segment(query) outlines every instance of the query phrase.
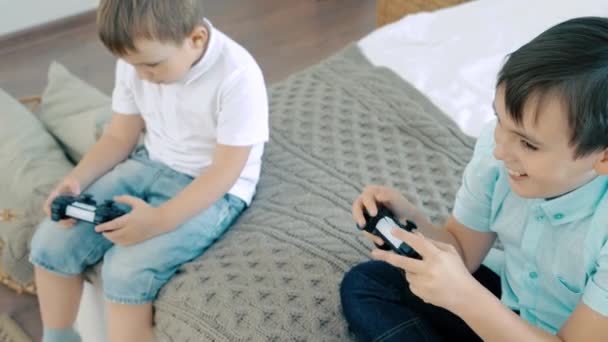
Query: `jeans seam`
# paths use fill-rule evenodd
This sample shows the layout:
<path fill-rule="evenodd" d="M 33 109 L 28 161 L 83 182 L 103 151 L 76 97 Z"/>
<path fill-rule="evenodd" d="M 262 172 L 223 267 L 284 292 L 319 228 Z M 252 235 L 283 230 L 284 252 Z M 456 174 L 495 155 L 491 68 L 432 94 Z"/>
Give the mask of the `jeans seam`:
<path fill-rule="evenodd" d="M 417 325 L 417 323 L 420 322 L 420 319 L 416 317 L 409 320 L 405 321 L 390 329 L 374 339 L 373 341 L 376 342 L 380 342 L 385 341 L 389 338 L 393 336 L 400 331 L 401 331 L 405 328 L 409 327 L 413 325 Z"/>
<path fill-rule="evenodd" d="M 148 183 L 142 190 L 140 194 L 141 194 L 141 198 L 145 200 L 147 203 L 147 198 L 148 198 L 150 194 L 150 190 L 152 187 L 157 181 L 160 178 L 164 175 L 162 169 L 157 169 L 155 172 L 154 176 L 152 178 Z M 170 198 L 174 196 L 166 196 Z"/>
<path fill-rule="evenodd" d="M 423 340 L 428 341 L 432 341 L 432 337 L 429 334 L 428 330 L 421 324 L 416 324 L 417 327 L 421 332 L 424 335 L 425 339 Z"/>

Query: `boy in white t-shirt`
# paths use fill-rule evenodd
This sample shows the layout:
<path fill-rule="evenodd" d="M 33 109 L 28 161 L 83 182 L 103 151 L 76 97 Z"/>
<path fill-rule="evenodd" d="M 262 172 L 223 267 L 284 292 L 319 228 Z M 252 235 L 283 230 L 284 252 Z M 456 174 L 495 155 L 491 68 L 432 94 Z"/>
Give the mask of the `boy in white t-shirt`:
<path fill-rule="evenodd" d="M 72 328 L 77 312 L 83 286 L 82 271 L 103 259 L 102 278 L 107 305 L 109 337 L 111 341 L 146 341 L 152 339 L 153 316 L 152 303 L 160 289 L 182 264 L 197 257 L 224 233 L 251 201 L 259 178 L 264 144 L 268 139 L 268 105 L 265 83 L 260 69 L 249 53 L 205 21 L 201 0 L 102 0 L 98 12 L 99 37 L 106 47 L 119 58 L 112 104 L 114 113 L 109 127 L 101 138 L 50 195 L 45 206 L 47 214 L 54 198 L 63 193 L 80 194 L 83 189 L 98 201 L 113 199 L 129 211 L 126 215 L 98 226 L 82 221 L 68 220 L 57 223 L 47 219 L 40 226 L 33 239 L 30 259 L 34 266 L 44 328 L 43 341 L 79 341 L 80 337 Z M 144 146 L 136 148 L 139 136 L 145 131 Z"/>

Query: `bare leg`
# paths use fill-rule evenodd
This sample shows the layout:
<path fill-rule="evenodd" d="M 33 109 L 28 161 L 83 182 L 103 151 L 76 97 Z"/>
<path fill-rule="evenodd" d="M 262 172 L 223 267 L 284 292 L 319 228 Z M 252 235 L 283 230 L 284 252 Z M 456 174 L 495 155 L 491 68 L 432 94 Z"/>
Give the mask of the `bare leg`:
<path fill-rule="evenodd" d="M 38 296 L 43 324 L 46 328 L 55 329 L 60 329 L 71 328 L 75 322 L 78 311 L 83 288 L 83 280 L 81 276 L 66 277 L 55 274 L 35 265 L 35 276 Z"/>
<path fill-rule="evenodd" d="M 108 316 L 109 342 L 127 342 L 136 341 L 149 342 L 153 341 L 153 313 L 152 304 L 133 305 L 121 304 L 106 301 L 108 312 Z"/>

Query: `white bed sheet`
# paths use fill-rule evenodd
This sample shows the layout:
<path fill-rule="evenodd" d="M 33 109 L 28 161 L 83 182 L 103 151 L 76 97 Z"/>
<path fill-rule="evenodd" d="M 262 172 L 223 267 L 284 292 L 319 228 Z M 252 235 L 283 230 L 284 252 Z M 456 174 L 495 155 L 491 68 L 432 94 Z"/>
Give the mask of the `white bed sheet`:
<path fill-rule="evenodd" d="M 492 105 L 496 76 L 507 55 L 551 26 L 570 18 L 585 16 L 608 16 L 608 0 L 477 0 L 471 2 L 429 13 L 421 13 L 407 16 L 399 21 L 376 30 L 359 41 L 359 46 L 370 61 L 375 65 L 388 67 L 425 94 L 469 135 L 478 136 L 483 125 L 493 117 Z"/>

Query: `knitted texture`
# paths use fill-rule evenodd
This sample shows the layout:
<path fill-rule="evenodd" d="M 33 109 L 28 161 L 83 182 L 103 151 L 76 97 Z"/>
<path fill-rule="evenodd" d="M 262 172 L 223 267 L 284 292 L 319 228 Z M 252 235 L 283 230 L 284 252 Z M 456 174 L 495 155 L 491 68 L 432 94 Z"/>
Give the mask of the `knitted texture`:
<path fill-rule="evenodd" d="M 162 290 L 155 304 L 157 333 L 162 340 L 179 341 L 340 341 L 351 339 L 339 303 L 339 285 L 343 275 L 351 266 L 368 258 L 370 245 L 357 230 L 351 216 L 351 204 L 366 184 L 381 184 L 397 188 L 437 223 L 445 219 L 451 207 L 464 167 L 471 156 L 474 140 L 466 136 L 422 94 L 388 70 L 371 66 L 354 45 L 325 61 L 276 84 L 270 91 L 271 123 L 271 138 L 266 148 L 262 173 L 255 200 L 228 233 L 199 258 L 183 266 L 178 273 Z"/>

